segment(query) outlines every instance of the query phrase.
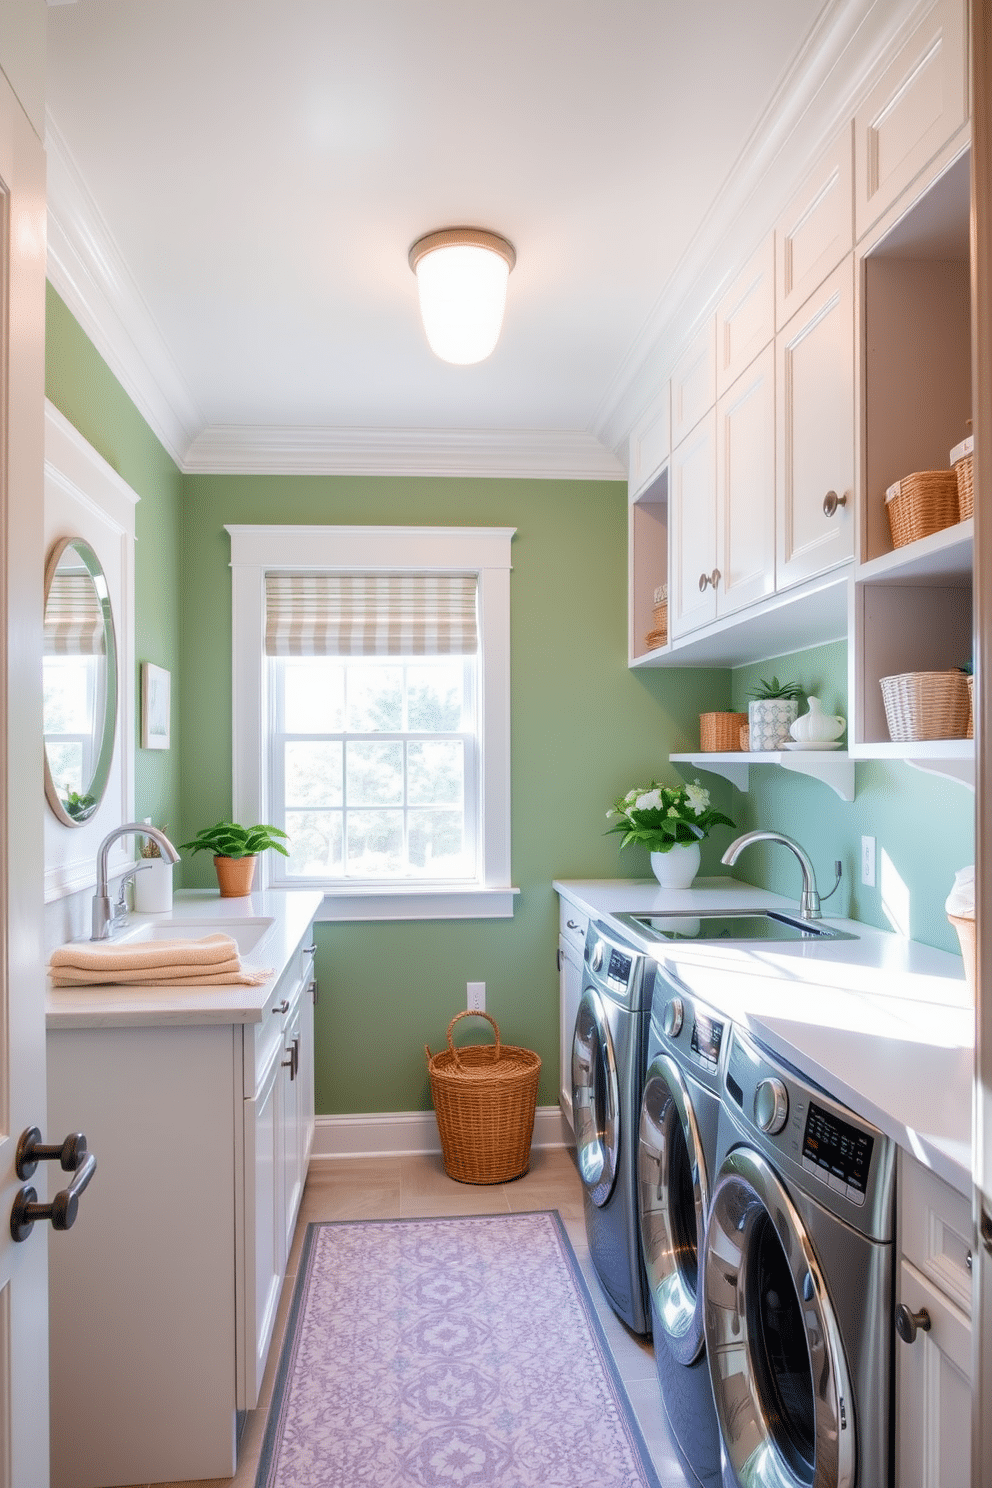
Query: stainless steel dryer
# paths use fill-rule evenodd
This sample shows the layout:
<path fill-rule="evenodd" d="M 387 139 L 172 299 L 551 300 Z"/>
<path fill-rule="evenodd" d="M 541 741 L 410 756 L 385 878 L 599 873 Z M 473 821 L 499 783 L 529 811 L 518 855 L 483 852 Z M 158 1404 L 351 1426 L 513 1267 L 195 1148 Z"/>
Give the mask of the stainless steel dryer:
<path fill-rule="evenodd" d="M 891 1464 L 891 1380 L 894 1228 L 894 1147 L 890 1140 L 735 1028 L 728 1048 L 719 1138 L 719 1166 L 706 1233 L 704 1280 L 706 1345 L 725 1458 L 725 1482 L 735 1488 L 888 1488 Z"/>
<path fill-rule="evenodd" d="M 584 952 L 583 989 L 577 1014 L 572 1053 L 572 1093 L 577 1162 L 583 1185 L 586 1228 L 592 1260 L 609 1303 L 633 1331 L 643 1335 L 651 1330 L 637 1218 L 636 1187 L 637 1127 L 646 1061 L 647 1032 L 655 965 L 646 952 L 603 921 L 589 924 Z"/>
<path fill-rule="evenodd" d="M 720 1440 L 704 1346 L 702 1267 L 706 1223 L 715 1173 L 724 1057 L 729 1041 L 729 1023 L 661 968 L 657 970 L 648 1038 L 648 1065 L 641 1105 L 637 1161 L 639 1220 L 651 1309 L 654 1346 L 661 1396 L 671 1429 L 693 1481 L 711 1488 L 721 1483 Z"/>

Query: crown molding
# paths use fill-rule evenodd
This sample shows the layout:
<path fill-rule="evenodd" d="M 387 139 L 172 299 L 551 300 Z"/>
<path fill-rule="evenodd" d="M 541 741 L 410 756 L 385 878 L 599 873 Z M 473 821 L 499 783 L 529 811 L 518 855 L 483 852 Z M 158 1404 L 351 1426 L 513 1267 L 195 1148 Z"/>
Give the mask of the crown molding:
<path fill-rule="evenodd" d="M 578 431 L 536 430 L 484 430 L 213 426 L 204 430 L 190 445 L 182 468 L 189 474 L 283 474 L 510 478 L 521 479 L 625 480 L 625 466 L 591 434 Z"/>
<path fill-rule="evenodd" d="M 683 347 L 713 311 L 732 277 L 763 238 L 830 140 L 849 122 L 881 71 L 936 0 L 922 0 L 904 7 L 887 0 L 835 0 L 823 12 L 804 47 L 773 96 L 603 398 L 592 422 L 592 429 L 606 447 L 625 455 L 630 432 L 654 399 Z"/>
<path fill-rule="evenodd" d="M 48 183 L 48 240 L 47 277 L 170 456 L 180 467 L 195 432 L 203 427 L 203 420 L 190 391 L 158 327 L 50 112 L 46 112 L 46 144 Z"/>

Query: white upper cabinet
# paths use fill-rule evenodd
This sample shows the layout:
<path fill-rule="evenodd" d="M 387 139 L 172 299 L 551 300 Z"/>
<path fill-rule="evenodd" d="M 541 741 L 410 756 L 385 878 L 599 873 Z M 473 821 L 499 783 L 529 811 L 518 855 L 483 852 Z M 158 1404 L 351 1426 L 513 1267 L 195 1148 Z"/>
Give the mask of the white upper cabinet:
<path fill-rule="evenodd" d="M 717 404 L 717 569 L 716 600 L 718 617 L 728 614 L 772 593 L 775 587 L 775 442 L 774 349 L 770 343 Z"/>
<path fill-rule="evenodd" d="M 629 496 L 634 500 L 652 484 L 671 453 L 670 384 L 666 381 L 662 389 L 632 431 L 630 437 L 628 472 Z"/>
<path fill-rule="evenodd" d="M 758 355 L 771 341 L 775 330 L 774 299 L 775 261 L 773 235 L 769 234 L 723 297 L 716 314 L 716 395 L 721 398 Z"/>
<path fill-rule="evenodd" d="M 679 359 L 671 378 L 671 442 L 674 449 L 714 405 L 716 400 L 716 370 L 715 319 L 711 316 L 700 330 Z"/>
<path fill-rule="evenodd" d="M 852 126 L 848 124 L 810 174 L 779 219 L 775 235 L 776 271 L 776 329 L 780 330 L 852 249 L 854 240 Z"/>
<path fill-rule="evenodd" d="M 855 116 L 855 208 L 858 240 L 899 196 L 968 119 L 967 0 L 936 0 L 879 78 Z"/>
<path fill-rule="evenodd" d="M 817 575 L 853 557 L 855 525 L 854 500 L 855 449 L 854 430 L 854 330 L 853 263 L 849 256 L 777 336 L 777 585 L 779 589 Z"/>
<path fill-rule="evenodd" d="M 717 617 L 717 581 L 713 577 L 716 566 L 716 411 L 712 408 L 673 452 L 671 464 L 671 558 L 669 599 L 670 635 L 676 637 L 708 623 Z"/>

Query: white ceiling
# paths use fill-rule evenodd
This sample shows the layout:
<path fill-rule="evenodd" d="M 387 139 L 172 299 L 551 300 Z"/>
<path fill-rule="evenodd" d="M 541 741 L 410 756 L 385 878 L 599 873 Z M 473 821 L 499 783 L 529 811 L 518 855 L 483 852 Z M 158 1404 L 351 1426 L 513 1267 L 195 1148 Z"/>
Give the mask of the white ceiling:
<path fill-rule="evenodd" d="M 267 442 L 289 468 L 313 448 L 382 450 L 428 438 L 524 445 L 553 472 L 597 474 L 621 469 L 610 452 L 636 401 L 637 375 L 669 318 L 674 287 L 690 273 L 721 195 L 732 196 L 773 136 L 773 121 L 809 87 L 828 27 L 844 12 L 848 38 L 872 0 L 502 0 L 208 0 L 72 0 L 50 6 L 48 104 L 50 277 L 174 456 L 186 468 L 250 468 Z M 486 226 L 510 238 L 516 249 L 502 338 L 491 359 L 475 367 L 450 367 L 432 357 L 422 331 L 407 250 L 417 236 L 450 225 Z"/>

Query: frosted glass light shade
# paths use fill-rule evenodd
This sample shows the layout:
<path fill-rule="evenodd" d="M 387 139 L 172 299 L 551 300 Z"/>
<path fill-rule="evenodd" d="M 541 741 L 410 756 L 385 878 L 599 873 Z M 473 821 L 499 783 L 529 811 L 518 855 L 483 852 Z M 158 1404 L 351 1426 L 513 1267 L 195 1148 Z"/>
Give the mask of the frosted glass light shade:
<path fill-rule="evenodd" d="M 508 276 L 516 258 L 512 245 L 498 235 L 474 229 L 448 229 L 419 239 L 410 250 L 409 263 L 417 276 L 421 313 L 429 345 L 438 357 L 453 364 L 466 365 L 484 360 L 495 348 L 502 326 Z"/>

